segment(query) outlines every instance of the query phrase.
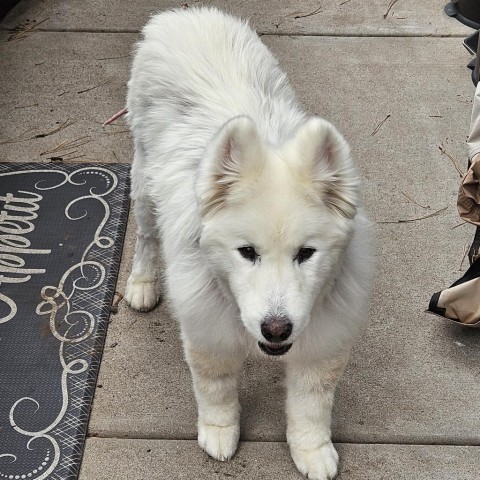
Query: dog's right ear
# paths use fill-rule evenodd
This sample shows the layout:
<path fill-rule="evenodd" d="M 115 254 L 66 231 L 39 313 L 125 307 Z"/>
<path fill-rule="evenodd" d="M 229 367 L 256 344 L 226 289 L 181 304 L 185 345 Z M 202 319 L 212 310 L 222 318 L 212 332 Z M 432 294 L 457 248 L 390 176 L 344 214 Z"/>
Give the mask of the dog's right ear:
<path fill-rule="evenodd" d="M 220 130 L 213 140 L 211 145 L 207 148 L 205 158 L 201 161 L 196 187 L 197 194 L 201 207 L 202 215 L 210 215 L 219 211 L 228 201 L 233 202 L 240 199 L 241 192 L 245 193 L 245 186 L 260 174 L 263 167 L 263 145 L 254 123 L 248 116 L 238 116 L 228 121 Z"/>

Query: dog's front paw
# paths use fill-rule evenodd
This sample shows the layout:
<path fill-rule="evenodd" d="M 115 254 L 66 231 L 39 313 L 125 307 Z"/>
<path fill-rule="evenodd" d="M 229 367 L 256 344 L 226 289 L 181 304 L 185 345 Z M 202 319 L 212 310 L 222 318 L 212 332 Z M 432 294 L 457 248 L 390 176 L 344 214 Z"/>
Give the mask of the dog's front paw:
<path fill-rule="evenodd" d="M 132 309 L 143 312 L 149 311 L 155 307 L 160 298 L 160 289 L 157 280 L 148 278 L 143 279 L 136 277 L 134 279 L 132 274 L 128 279 L 125 294 L 125 299 Z"/>
<path fill-rule="evenodd" d="M 200 447 L 208 454 L 212 457 L 220 461 L 225 461 L 231 459 L 236 451 L 239 439 L 240 430 L 238 425 L 222 426 L 210 425 L 199 422 L 198 429 L 198 442 Z"/>
<path fill-rule="evenodd" d="M 337 473 L 338 459 L 338 455 L 332 443 L 328 442 L 320 447 L 313 449 L 302 449 L 291 447 L 291 455 L 299 471 L 309 479 L 314 480 L 329 480 L 334 478 Z"/>

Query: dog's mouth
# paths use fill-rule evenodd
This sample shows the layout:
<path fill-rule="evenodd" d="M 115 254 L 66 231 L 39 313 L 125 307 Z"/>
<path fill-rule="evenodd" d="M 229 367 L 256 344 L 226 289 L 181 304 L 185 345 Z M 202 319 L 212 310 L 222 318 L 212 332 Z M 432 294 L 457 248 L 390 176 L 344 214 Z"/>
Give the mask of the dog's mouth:
<path fill-rule="evenodd" d="M 258 342 L 259 348 L 266 354 L 272 356 L 280 356 L 285 354 L 289 351 L 292 346 L 292 343 L 284 345 L 264 344 L 266 343 Z"/>

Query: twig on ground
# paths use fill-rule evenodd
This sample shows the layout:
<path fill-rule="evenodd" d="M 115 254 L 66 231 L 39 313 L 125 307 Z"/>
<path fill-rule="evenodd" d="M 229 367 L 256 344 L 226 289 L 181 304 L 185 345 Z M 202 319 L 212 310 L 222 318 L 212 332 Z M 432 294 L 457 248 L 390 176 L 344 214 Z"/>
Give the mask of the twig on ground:
<path fill-rule="evenodd" d="M 441 213 L 447 209 L 448 209 L 448 205 L 438 210 L 427 215 L 415 218 L 409 219 L 404 219 L 389 221 L 379 221 L 376 223 L 383 224 L 390 224 L 405 223 L 409 223 L 423 220 L 436 216 Z"/>
<path fill-rule="evenodd" d="M 100 87 L 110 82 L 114 77 L 114 75 L 112 75 L 109 77 L 104 81 L 99 84 L 93 86 L 77 92 L 77 94 L 82 94 Z"/>
<path fill-rule="evenodd" d="M 392 8 L 397 2 L 399 0 L 391 0 L 389 4 L 386 12 L 383 16 L 384 19 L 386 19 Z"/>
<path fill-rule="evenodd" d="M 294 16 L 294 19 L 304 18 L 312 16 L 318 14 L 322 9 L 322 7 L 320 7 L 315 10 L 309 13 L 305 14 L 298 14 Z"/>
<path fill-rule="evenodd" d="M 352 0 L 346 0 L 342 2 L 338 5 L 341 6 L 345 4 L 350 2 Z"/>
<path fill-rule="evenodd" d="M 382 120 L 375 128 L 371 134 L 371 136 L 374 136 L 380 129 L 384 124 L 391 116 L 392 115 L 388 114 L 385 119 Z"/>
<path fill-rule="evenodd" d="M 403 195 L 409 200 L 418 206 L 425 209 L 430 209 L 432 208 L 428 205 L 423 205 L 418 202 L 411 196 L 405 192 L 403 191 L 401 191 L 402 195 Z"/>
<path fill-rule="evenodd" d="M 462 222 L 453 226 L 453 227 L 450 228 L 454 229 L 464 225 L 468 223 L 469 222 L 463 221 L 465 222 Z"/>
<path fill-rule="evenodd" d="M 68 93 L 70 93 L 70 91 L 64 91 L 60 93 L 56 96 L 60 97 Z"/>
<path fill-rule="evenodd" d="M 446 155 L 451 161 L 459 174 L 460 178 L 463 178 L 465 174 L 459 165 L 459 163 L 452 155 L 447 152 L 443 145 L 438 145 L 438 147 L 442 154 Z"/>

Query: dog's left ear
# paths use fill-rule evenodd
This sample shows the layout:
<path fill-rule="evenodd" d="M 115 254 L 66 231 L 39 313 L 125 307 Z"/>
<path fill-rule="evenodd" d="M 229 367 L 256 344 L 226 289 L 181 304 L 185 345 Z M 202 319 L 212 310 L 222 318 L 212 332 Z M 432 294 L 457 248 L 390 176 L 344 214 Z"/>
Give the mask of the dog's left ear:
<path fill-rule="evenodd" d="M 349 146 L 343 137 L 331 123 L 319 117 L 312 117 L 299 127 L 294 137 L 286 146 L 289 150 L 287 156 L 294 165 L 296 169 L 305 180 L 313 185 L 314 191 L 335 213 L 351 219 L 355 216 L 358 202 L 359 190 L 359 182 L 358 175 L 351 157 Z"/>
<path fill-rule="evenodd" d="M 223 207 L 227 201 L 235 201 L 236 197 L 245 192 L 245 188 L 237 188 L 241 185 L 245 186 L 259 175 L 263 167 L 264 157 L 263 145 L 254 123 L 248 116 L 238 116 L 228 121 L 219 131 L 208 148 L 200 166 L 196 187 L 197 195 L 200 202 L 203 215 L 215 213 Z"/>

